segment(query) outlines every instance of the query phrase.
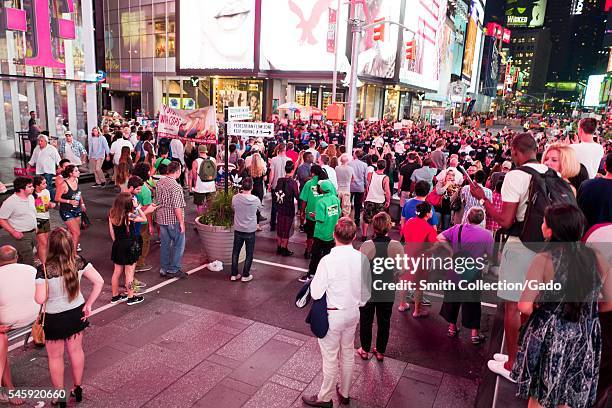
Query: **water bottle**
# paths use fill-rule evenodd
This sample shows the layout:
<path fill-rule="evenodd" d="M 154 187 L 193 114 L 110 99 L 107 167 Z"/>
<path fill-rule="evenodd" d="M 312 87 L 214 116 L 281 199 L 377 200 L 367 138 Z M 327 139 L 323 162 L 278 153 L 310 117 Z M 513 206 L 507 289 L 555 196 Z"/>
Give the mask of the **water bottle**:
<path fill-rule="evenodd" d="M 73 198 L 76 202 L 76 205 L 75 203 L 74 207 L 78 207 L 80 202 L 81 197 L 81 193 L 82 192 L 78 191 L 74 194 Z"/>

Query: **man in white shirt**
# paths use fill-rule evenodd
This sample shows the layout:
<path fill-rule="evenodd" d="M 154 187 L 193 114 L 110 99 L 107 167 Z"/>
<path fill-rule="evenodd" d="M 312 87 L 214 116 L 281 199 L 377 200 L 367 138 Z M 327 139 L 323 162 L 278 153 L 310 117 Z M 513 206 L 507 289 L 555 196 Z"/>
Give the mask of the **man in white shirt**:
<path fill-rule="evenodd" d="M 484 188 L 472 186 L 470 190 L 472 196 L 482 204 L 486 210 L 486 216 L 491 218 L 499 224 L 502 228 L 509 229 L 516 223 L 522 223 L 525 219 L 528 204 L 531 175 L 524 171 L 516 169 L 509 172 L 505 175 L 501 191 L 502 201 L 502 208 L 498 211 L 493 203 L 485 195 Z M 514 363 L 518 349 L 519 328 L 521 324 L 518 304 L 521 294 L 521 290 L 498 290 L 497 295 L 505 301 L 504 329 L 508 354 L 489 361 L 488 366 L 492 371 L 511 381 L 510 376 L 510 371 Z M 499 282 L 515 283 L 524 282 L 528 270 L 532 261 L 536 254 L 525 246 L 518 236 L 510 236 L 505 244 L 501 258 L 501 264 L 499 270 Z M 511 151 L 513 162 L 518 166 L 528 166 L 542 174 L 549 170 L 547 166 L 539 163 L 536 158 L 537 148 L 537 143 L 531 134 L 527 133 L 515 135 L 511 142 Z"/>
<path fill-rule="evenodd" d="M 31 168 L 35 166 L 35 173 L 42 176 L 46 179 L 48 187 L 52 197 L 55 197 L 55 189 L 54 178 L 56 175 L 56 166 L 60 163 L 61 158 L 57 149 L 49 143 L 48 136 L 41 134 L 38 137 L 38 145 L 34 150 L 28 164 Z"/>
<path fill-rule="evenodd" d="M 321 166 L 326 172 L 328 176 L 329 179 L 337 190 L 338 188 L 337 176 L 335 170 L 329 165 L 330 161 L 330 157 L 328 155 L 324 154 L 320 157 Z"/>
<path fill-rule="evenodd" d="M 449 167 L 439 173 L 435 178 L 438 181 L 444 181 L 446 178 L 446 173 L 451 170 L 455 175 L 455 182 L 458 186 L 463 184 L 463 174 L 456 168 L 459 164 L 458 155 L 454 154 L 450 156 L 449 163 Z"/>
<path fill-rule="evenodd" d="M 604 154 L 603 146 L 594 141 L 594 135 L 597 125 L 597 120 L 593 118 L 584 118 L 579 122 L 578 131 L 578 135 L 581 143 L 569 145 L 574 149 L 577 158 L 580 163 L 584 165 L 588 172 L 589 178 L 594 178 L 597 173 L 601 160 Z"/>
<path fill-rule="evenodd" d="M 22 328 L 32 324 L 36 318 L 39 307 L 34 300 L 36 269 L 29 265 L 17 264 L 17 250 L 10 245 L 5 245 L 0 248 L 0 376 L 4 387 L 8 390 L 14 389 L 8 362 L 8 343 L 7 332 L 12 329 Z M 10 405 L 18 405 L 22 401 L 15 399 L 9 399 Z"/>
<path fill-rule="evenodd" d="M 33 195 L 34 189 L 32 179 L 25 177 L 17 177 L 13 183 L 15 193 L 5 200 L 0 208 L 0 227 L 7 231 L 12 244 L 18 251 L 20 263 L 34 265 L 34 258 L 33 251 L 36 241 L 35 235 L 37 226 L 35 202 Z"/>
<path fill-rule="evenodd" d="M 119 139 L 112 143 L 110 149 L 110 153 L 113 157 L 113 162 L 116 167 L 119 163 L 122 148 L 125 146 L 129 147 L 131 152 L 134 151 L 134 147 L 128 138 L 129 138 L 129 132 L 126 139 L 125 133 L 123 138 Z"/>
<path fill-rule="evenodd" d="M 370 266 L 366 256 L 353 248 L 352 243 L 355 237 L 357 228 L 354 222 L 348 217 L 341 217 L 335 227 L 334 236 L 336 245 L 329 254 L 322 258 L 310 286 L 312 299 L 321 299 L 325 294 L 327 303 L 329 328 L 325 337 L 318 339 L 323 361 L 323 382 L 318 395 L 301 397 L 308 406 L 333 408 L 332 397 L 335 387 L 341 404 L 348 404 L 354 364 L 354 340 L 356 327 L 359 320 L 359 307 L 363 306 L 371 296 L 369 290 L 371 283 Z M 340 357 L 340 384 L 336 385 L 339 355 Z"/>

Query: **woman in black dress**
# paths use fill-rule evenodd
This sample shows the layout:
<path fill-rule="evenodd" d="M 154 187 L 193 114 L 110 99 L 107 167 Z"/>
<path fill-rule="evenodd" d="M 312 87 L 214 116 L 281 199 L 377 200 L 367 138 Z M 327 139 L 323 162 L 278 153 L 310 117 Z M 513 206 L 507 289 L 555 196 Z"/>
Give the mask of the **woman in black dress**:
<path fill-rule="evenodd" d="M 273 193 L 273 199 L 277 204 L 277 222 L 276 226 L 277 238 L 277 255 L 288 256 L 292 256 L 294 253 L 288 249 L 289 238 L 293 235 L 293 229 L 295 217 L 295 202 L 299 196 L 299 191 L 297 183 L 293 178 L 295 167 L 293 161 L 287 161 L 285 165 L 286 177 L 279 178 L 277 182 L 277 186 Z"/>
<path fill-rule="evenodd" d="M 135 233 L 134 228 L 135 223 L 146 221 L 146 216 L 140 207 L 135 207 L 134 202 L 130 193 L 125 192 L 119 194 L 115 200 L 109 214 L 109 230 L 113 242 L 111 258 L 114 264 L 114 269 L 111 282 L 112 290 L 111 304 L 127 300 L 127 304 L 131 305 L 139 303 L 144 300 L 142 296 L 134 296 L 134 290 L 133 286 L 135 265 L 141 253 L 141 247 L 140 236 Z M 119 294 L 119 278 L 125 272 L 125 285 L 127 294 Z"/>

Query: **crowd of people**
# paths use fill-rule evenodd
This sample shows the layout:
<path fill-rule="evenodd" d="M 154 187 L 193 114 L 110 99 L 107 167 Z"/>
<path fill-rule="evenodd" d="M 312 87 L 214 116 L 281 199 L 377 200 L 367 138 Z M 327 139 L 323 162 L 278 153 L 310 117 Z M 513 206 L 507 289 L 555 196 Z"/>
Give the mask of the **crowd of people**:
<path fill-rule="evenodd" d="M 372 266 L 380 260 L 400 256 L 416 258 L 442 251 L 454 256 L 485 257 L 502 282 L 554 281 L 569 287 L 581 282 L 580 298 L 567 301 L 545 291 L 498 290 L 497 295 L 504 303 L 504 329 L 507 353 L 498 353 L 487 363 L 490 370 L 517 384 L 517 396 L 528 399 L 530 406 L 604 406 L 611 386 L 612 280 L 608 278 L 610 260 L 580 242 L 612 242 L 612 142 L 602 137 L 608 129 L 590 117 L 579 121 L 575 135 L 562 122 L 551 119 L 549 128 L 523 133 L 507 128 L 494 132 L 469 119 L 453 130 L 440 129 L 420 119 L 398 129 L 386 121 L 356 123 L 353 151 L 346 151 L 344 124 L 275 120 L 275 137 L 246 139 L 221 135 L 217 144 L 199 144 L 196 138 L 156 138 L 155 130 L 124 122 L 92 129 L 86 149 L 68 133 L 54 146 L 45 134 L 39 134 L 29 163 L 35 170 L 35 178 L 19 177 L 13 181 L 14 192 L 0 207 L 0 225 L 8 232 L 10 243 L 1 248 L 0 277 L 18 267 L 30 278 L 18 282 L 20 296 L 30 295 L 33 307 L 22 309 L 18 321 L 0 305 L 0 352 L 6 349 L 6 331 L 33 322 L 38 311 L 34 303 L 46 304 L 47 350 L 53 386 L 63 388 L 63 351 L 65 342 L 73 368 L 75 398 L 82 398 L 82 331 L 103 283 L 98 271 L 79 254 L 81 229 L 87 224 L 85 200 L 79 186 L 79 167 L 88 162 L 97 187 L 117 194 L 107 216 L 114 268 L 111 281 L 112 303 L 138 304 L 145 299 L 138 293 L 146 284 L 135 278 L 135 273 L 153 269 L 147 260 L 152 239 L 157 233 L 160 241 L 160 276 L 186 279 L 181 262 L 185 247 L 187 197 L 191 196 L 198 215 L 206 214 L 211 201 L 227 176 L 232 189 L 234 243 L 229 280 L 249 283 L 256 239 L 268 215 L 269 230 L 276 232 L 276 256 L 292 256 L 299 248 L 291 239 L 297 230 L 304 232 L 303 257 L 308 260 L 308 271 L 298 280 L 310 285 L 313 300 L 326 295 L 329 318 L 329 334 L 320 340 L 325 379 L 319 395 L 303 399 L 311 406 L 330 406 L 340 358 L 342 380 L 336 390 L 344 402 L 348 401 L 355 331 L 360 322 L 358 357 L 384 360 L 394 305 L 401 314 L 411 309 L 413 318 L 428 318 L 431 302 L 421 289 L 380 292 L 371 288 L 366 298 L 359 283 L 376 278 L 391 282 L 427 282 L 431 271 L 424 267 L 410 272 L 394 265 L 374 274 Z M 448 322 L 447 335 L 455 339 L 462 326 L 469 330 L 473 345 L 487 341 L 481 330 L 480 291 L 445 290 L 440 315 Z M 81 275 L 95 283 L 87 300 L 79 293 Z M 50 229 L 50 211 L 57 208 L 66 228 Z M 6 356 L 0 355 L 4 386 L 12 387 Z M 460 278 L 472 282 L 488 272 L 487 268 L 474 270 Z M 553 245 L 534 250 L 533 244 L 574 243 L 572 252 Z M 372 328 L 375 314 L 377 322 L 376 347 L 372 347 Z M 246 261 L 239 272 L 239 253 L 246 246 Z M 226 170 L 224 142 L 229 137 Z"/>

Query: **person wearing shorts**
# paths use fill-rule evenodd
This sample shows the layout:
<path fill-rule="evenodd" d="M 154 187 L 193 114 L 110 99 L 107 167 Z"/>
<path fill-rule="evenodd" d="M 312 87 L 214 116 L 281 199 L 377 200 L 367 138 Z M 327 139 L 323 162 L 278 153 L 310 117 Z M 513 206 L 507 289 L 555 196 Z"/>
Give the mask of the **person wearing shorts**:
<path fill-rule="evenodd" d="M 375 164 L 377 168 L 375 172 L 369 174 L 366 186 L 364 208 L 365 208 L 362 227 L 362 241 L 366 242 L 368 227 L 372 221 L 373 217 L 380 212 L 384 212 L 389 207 L 391 197 L 389 177 L 385 175 L 386 161 L 387 160 L 381 159 Z"/>
<path fill-rule="evenodd" d="M 33 182 L 34 188 L 34 192 L 33 194 L 35 202 L 37 227 L 36 233 L 37 251 L 37 255 L 41 263 L 45 263 L 48 244 L 48 238 L 50 230 L 51 230 L 49 208 L 54 208 L 55 204 L 51 200 L 50 192 L 46 189 L 47 185 L 46 179 L 42 176 L 35 176 Z"/>

